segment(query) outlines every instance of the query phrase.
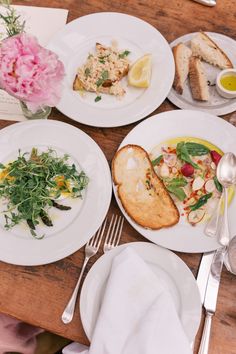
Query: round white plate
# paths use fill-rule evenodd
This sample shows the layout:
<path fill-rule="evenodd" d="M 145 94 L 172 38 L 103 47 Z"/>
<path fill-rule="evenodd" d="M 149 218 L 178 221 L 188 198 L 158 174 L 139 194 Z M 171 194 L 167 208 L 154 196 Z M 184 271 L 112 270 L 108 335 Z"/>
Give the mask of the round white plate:
<path fill-rule="evenodd" d="M 157 29 L 142 20 L 132 16 L 124 14 L 123 13 L 98 13 L 92 14 L 76 19 L 65 26 L 50 42 L 48 48 L 57 53 L 64 64 L 66 72 L 64 83 L 64 89 L 61 100 L 57 107 L 65 115 L 77 121 L 88 125 L 100 127 L 113 127 L 126 125 L 137 121 L 143 118 L 155 110 L 164 100 L 167 96 L 172 85 L 174 77 L 174 62 L 172 53 L 168 43 Z M 87 58 L 88 54 L 94 51 L 96 42 L 110 46 L 115 39 L 120 50 L 130 50 L 129 58 L 132 64 L 137 59 L 147 53 L 152 54 L 152 73 L 150 86 L 146 89 L 127 87 L 125 96 L 119 99 L 114 96 L 102 94 L 102 100 L 95 102 L 96 93 L 86 93 L 84 98 L 77 92 L 72 90 L 72 86 L 78 67 L 84 64 Z M 125 77 L 122 81 L 124 86 L 127 86 L 127 80 Z"/>
<path fill-rule="evenodd" d="M 2 213 L 0 216 L 0 260 L 10 263 L 20 265 L 38 265 L 50 263 L 63 258 L 73 253 L 83 246 L 93 235 L 101 224 L 106 214 L 110 204 L 111 196 L 111 179 L 109 167 L 106 159 L 103 153 L 99 147 L 90 137 L 80 130 L 68 124 L 56 121 L 48 120 L 37 120 L 18 123 L 5 128 L 0 131 L 0 162 L 6 163 L 17 157 L 19 148 L 23 151 L 31 151 L 32 147 L 37 147 L 40 149 L 51 147 L 61 154 L 67 153 L 75 164 L 83 169 L 89 178 L 89 183 L 83 197 L 82 201 L 77 199 L 73 201 L 69 199 L 64 201 L 64 203 L 73 207 L 68 211 L 62 211 L 52 208 L 50 211 L 54 226 L 50 228 L 42 225 L 37 228 L 37 235 L 45 234 L 44 238 L 40 240 L 33 238 L 30 233 L 27 225 L 17 225 L 7 232 L 4 227 L 5 221 Z"/>
<path fill-rule="evenodd" d="M 192 342 L 195 336 L 199 326 L 201 315 L 201 305 L 199 293 L 197 285 L 192 273 L 183 261 L 173 253 L 154 244 L 143 242 L 136 242 L 122 245 L 115 248 L 104 255 L 93 265 L 86 278 L 83 285 L 80 298 L 80 310 L 82 323 L 87 337 L 91 339 L 100 308 L 104 292 L 112 265 L 113 258 L 125 248 L 130 247 L 135 250 L 140 257 L 149 265 L 152 270 L 162 281 L 164 285 L 171 295 L 181 322 L 189 341 Z"/>
<path fill-rule="evenodd" d="M 148 153 L 157 145 L 171 138 L 188 136 L 201 138 L 207 140 L 215 145 L 225 152 L 232 152 L 236 154 L 236 128 L 221 118 L 200 111 L 180 110 L 175 110 L 158 114 L 138 124 L 125 138 L 122 142 L 119 148 L 128 144 L 136 144 L 142 146 Z M 127 215 L 118 198 L 115 185 L 113 187 L 116 199 L 121 210 L 128 221 L 139 233 L 151 241 L 162 246 L 176 251 L 194 253 L 211 251 L 216 249 L 220 246 L 215 239 L 207 236 L 204 233 L 205 224 L 199 224 L 194 227 L 181 218 L 178 224 L 172 227 L 154 231 L 143 228 L 137 224 Z M 232 235 L 236 235 L 236 220 L 235 216 L 236 200 L 234 197 L 229 208 L 229 218 L 230 230 Z"/>
<path fill-rule="evenodd" d="M 192 99 L 191 90 L 189 84 L 189 80 L 186 80 L 184 86 L 184 90 L 182 95 L 180 95 L 172 88 L 168 96 L 169 100 L 178 107 L 182 109 L 195 109 L 207 112 L 212 114 L 219 115 L 223 115 L 232 112 L 236 110 L 236 99 L 227 99 L 220 96 L 217 92 L 215 86 L 209 86 L 210 98 L 208 102 L 203 102 Z M 236 41 L 224 35 L 212 32 L 206 32 L 208 36 L 214 40 L 218 45 L 227 55 L 232 62 L 235 68 L 236 66 Z M 206 72 L 207 78 L 213 85 L 216 80 L 217 74 L 222 70 L 218 68 L 203 62 L 204 68 Z M 192 33 L 180 37 L 171 43 L 171 48 L 181 42 L 190 47 L 190 42 L 193 36 L 198 33 Z"/>

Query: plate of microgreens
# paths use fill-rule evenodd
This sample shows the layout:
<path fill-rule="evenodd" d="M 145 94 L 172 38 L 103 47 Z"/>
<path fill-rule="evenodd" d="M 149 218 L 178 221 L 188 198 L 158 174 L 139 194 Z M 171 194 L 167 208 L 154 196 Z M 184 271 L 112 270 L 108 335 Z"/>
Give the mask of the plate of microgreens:
<path fill-rule="evenodd" d="M 111 196 L 111 180 L 109 166 L 102 151 L 94 141 L 82 131 L 70 125 L 61 122 L 44 120 L 46 121 L 29 121 L 13 125 L 0 131 L 0 245 L 0 260 L 10 263 L 21 265 L 36 265 L 50 263 L 65 257 L 82 247 L 96 231 L 101 224 L 109 208 Z"/>
<path fill-rule="evenodd" d="M 86 15 L 70 22 L 59 31 L 50 41 L 48 48 L 57 53 L 65 68 L 64 88 L 61 99 L 57 107 L 62 113 L 78 122 L 88 125 L 100 127 L 113 127 L 126 125 L 137 121 L 145 117 L 159 107 L 167 96 L 174 80 L 174 60 L 171 50 L 167 41 L 157 29 L 148 23 L 136 17 L 125 14 L 112 12 L 103 12 Z"/>

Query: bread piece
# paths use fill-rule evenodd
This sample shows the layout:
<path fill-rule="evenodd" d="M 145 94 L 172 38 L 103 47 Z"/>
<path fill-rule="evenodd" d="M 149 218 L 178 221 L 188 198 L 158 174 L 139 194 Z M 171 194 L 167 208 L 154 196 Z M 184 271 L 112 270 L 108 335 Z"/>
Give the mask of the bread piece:
<path fill-rule="evenodd" d="M 200 58 L 208 63 L 218 67 L 222 69 L 233 68 L 233 64 L 227 56 L 223 51 L 207 34 L 203 32 L 199 32 L 191 41 L 191 47 L 193 56 L 196 56 Z"/>
<path fill-rule="evenodd" d="M 165 227 L 171 226 L 179 222 L 179 214 L 178 210 L 166 189 L 163 183 L 158 177 L 154 171 L 152 164 L 146 151 L 141 147 L 137 145 L 127 145 L 120 149 L 115 155 L 112 162 L 112 172 L 115 185 L 117 185 L 117 193 L 124 208 L 128 215 L 138 224 L 144 227 L 156 230 Z"/>
<path fill-rule="evenodd" d="M 173 86 L 176 91 L 180 94 L 184 93 L 183 92 L 183 86 L 188 76 L 189 70 L 189 60 L 192 54 L 192 53 L 191 49 L 186 46 L 182 43 L 180 43 L 175 46 L 172 49 L 175 62 L 175 76 Z"/>
<path fill-rule="evenodd" d="M 189 70 L 189 74 L 190 86 L 193 98 L 196 100 L 204 101 L 208 101 L 209 99 L 209 89 L 207 81 L 206 74 L 205 75 L 203 64 L 199 58 L 195 57 L 191 57 L 190 59 Z"/>

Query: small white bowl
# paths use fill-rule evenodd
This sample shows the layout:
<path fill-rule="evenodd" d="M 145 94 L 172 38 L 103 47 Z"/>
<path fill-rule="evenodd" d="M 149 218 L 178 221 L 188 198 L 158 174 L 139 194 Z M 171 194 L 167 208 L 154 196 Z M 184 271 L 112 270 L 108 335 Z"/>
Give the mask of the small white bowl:
<path fill-rule="evenodd" d="M 216 89 L 219 95 L 220 95 L 225 98 L 236 98 L 236 90 L 228 90 L 222 86 L 221 81 L 220 83 L 221 78 L 226 76 L 231 75 L 236 77 L 236 69 L 224 69 L 226 70 L 222 70 L 218 75 L 216 81 Z"/>

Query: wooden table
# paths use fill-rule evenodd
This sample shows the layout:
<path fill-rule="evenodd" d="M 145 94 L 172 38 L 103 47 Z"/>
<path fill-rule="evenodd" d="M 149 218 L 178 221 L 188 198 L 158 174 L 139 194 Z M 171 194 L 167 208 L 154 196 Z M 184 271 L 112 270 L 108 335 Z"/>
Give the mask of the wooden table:
<path fill-rule="evenodd" d="M 62 311 L 74 287 L 79 274 L 84 256 L 84 248 L 72 255 L 53 264 L 35 267 L 14 266 L 0 262 L 0 311 L 70 339 L 84 343 L 88 343 L 82 328 L 78 305 L 72 324 L 64 325 L 60 319 Z M 235 1 L 229 0 L 217 0 L 217 7 L 209 8 L 189 0 L 148 0 L 144 1 L 136 0 L 117 1 L 103 0 L 85 0 L 81 1 L 71 0 L 33 0 L 14 1 L 15 4 L 56 7 L 62 7 L 69 10 L 69 21 L 81 16 L 96 12 L 107 11 L 116 11 L 134 15 L 148 22 L 159 30 L 169 42 L 184 34 L 200 30 L 218 32 L 236 39 L 236 10 Z M 218 302 L 217 311 L 213 321 L 210 349 L 210 354 L 236 354 L 236 308 L 235 304 L 236 294 L 235 277 L 223 270 Z M 50 118 L 70 123 L 86 132 L 100 145 L 110 163 L 115 152 L 124 137 L 137 123 L 123 127 L 107 129 L 89 127 L 70 120 L 54 108 Z M 121 243 L 146 240 L 133 229 L 129 224 L 125 222 Z M 196 276 L 201 256 L 200 254 L 189 254 L 177 253 L 185 261 Z M 177 108 L 166 100 L 153 114 Z M 120 213 L 116 203 L 113 199 L 108 214 Z M 194 354 L 197 353 L 202 329 L 202 323 L 197 336 Z M 6 121 L 0 121 L 0 129 L 13 123 Z M 101 252 L 89 262 L 89 268 L 101 254 Z M 229 119 L 231 115 L 226 115 L 224 119 Z"/>

